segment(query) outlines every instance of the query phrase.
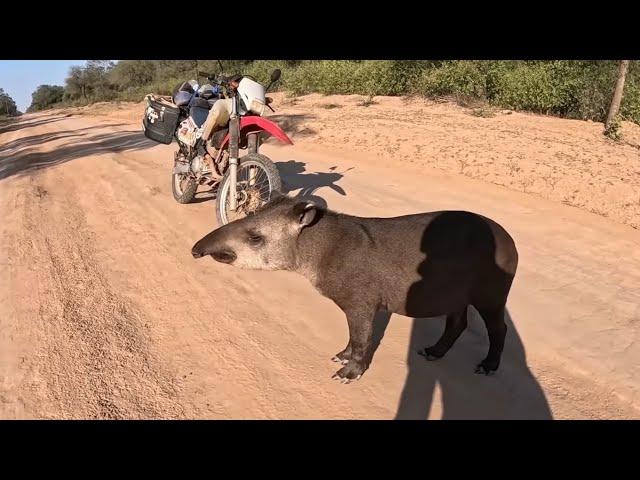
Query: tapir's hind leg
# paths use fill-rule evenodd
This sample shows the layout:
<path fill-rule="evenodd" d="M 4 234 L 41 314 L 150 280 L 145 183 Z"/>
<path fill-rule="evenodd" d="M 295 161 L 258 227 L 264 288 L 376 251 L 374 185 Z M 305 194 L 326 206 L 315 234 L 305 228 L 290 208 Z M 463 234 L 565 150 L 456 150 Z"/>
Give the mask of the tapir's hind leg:
<path fill-rule="evenodd" d="M 462 311 L 449 314 L 446 318 L 446 327 L 441 337 L 435 345 L 426 348 L 417 352 L 428 360 L 435 360 L 444 356 L 453 345 L 460 335 L 465 329 L 467 325 L 467 306 Z"/>
<path fill-rule="evenodd" d="M 484 321 L 488 332 L 489 340 L 490 344 L 488 353 L 486 357 L 476 368 L 476 373 L 488 375 L 497 370 L 499 366 L 504 345 L 507 328 L 504 320 L 505 314 L 505 307 L 491 309 L 477 308 Z"/>

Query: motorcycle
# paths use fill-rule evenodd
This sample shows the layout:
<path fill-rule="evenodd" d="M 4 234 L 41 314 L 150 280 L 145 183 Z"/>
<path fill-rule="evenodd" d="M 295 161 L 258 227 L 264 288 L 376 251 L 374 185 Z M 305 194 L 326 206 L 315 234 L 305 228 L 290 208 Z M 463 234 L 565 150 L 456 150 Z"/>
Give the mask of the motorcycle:
<path fill-rule="evenodd" d="M 172 192 L 176 201 L 185 204 L 193 201 L 198 187 L 207 183 L 216 193 L 216 216 L 219 224 L 223 225 L 248 215 L 270 200 L 273 191 L 282 190 L 280 177 L 274 162 L 258 151 L 266 133 L 287 144 L 294 144 L 277 124 L 263 117 L 266 107 L 275 112 L 271 105 L 273 99 L 264 95 L 280 79 L 281 71 L 277 69 L 271 73 L 270 83 L 266 88 L 250 75 L 224 76 L 198 72 L 198 76 L 206 77 L 210 83 L 201 85 L 195 80 L 183 83 L 169 97 L 150 94 L 146 96 L 147 105 L 143 122 L 144 133 L 149 139 L 169 145 L 175 138 L 179 148 L 174 154 L 174 166 L 172 174 Z M 202 137 L 202 128 L 210 110 L 216 102 L 224 98 L 232 98 L 232 110 L 227 127 L 213 133 L 208 143 Z M 247 150 L 246 154 L 240 157 L 240 150 Z"/>

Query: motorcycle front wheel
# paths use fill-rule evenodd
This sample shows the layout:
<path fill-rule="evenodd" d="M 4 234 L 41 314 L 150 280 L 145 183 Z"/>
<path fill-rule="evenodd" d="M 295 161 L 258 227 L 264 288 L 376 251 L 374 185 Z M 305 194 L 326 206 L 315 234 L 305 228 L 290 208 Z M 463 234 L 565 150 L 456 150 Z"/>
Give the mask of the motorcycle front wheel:
<path fill-rule="evenodd" d="M 237 170 L 237 208 L 235 212 L 229 208 L 230 194 L 230 169 L 228 169 L 218 187 L 218 192 L 216 196 L 216 213 L 218 224 L 223 225 L 244 217 L 248 214 L 253 212 L 270 200 L 273 191 L 281 191 L 281 180 L 275 164 L 267 157 L 253 152 L 241 158 Z"/>

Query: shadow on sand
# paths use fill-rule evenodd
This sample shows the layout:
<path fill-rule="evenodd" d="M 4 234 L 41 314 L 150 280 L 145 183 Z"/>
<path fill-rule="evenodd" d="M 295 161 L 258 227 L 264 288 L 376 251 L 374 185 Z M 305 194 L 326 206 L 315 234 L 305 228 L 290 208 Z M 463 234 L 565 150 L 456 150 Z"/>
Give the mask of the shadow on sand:
<path fill-rule="evenodd" d="M 507 334 L 500 368 L 493 376 L 474 375 L 474 366 L 485 356 L 488 346 L 487 333 L 482 319 L 474 308 L 470 306 L 468 314 L 469 326 L 444 358 L 430 362 L 416 352 L 421 349 L 436 342 L 444 328 L 444 317 L 428 319 L 413 319 L 407 355 L 408 371 L 395 419 L 427 419 L 435 401 L 436 385 L 440 391 L 441 419 L 552 419 L 552 414 L 544 392 L 527 365 L 524 346 L 508 311 L 505 316 Z M 381 314 L 377 322 L 378 337 L 382 336 L 388 322 L 388 314 Z"/>
<path fill-rule="evenodd" d="M 0 180 L 15 175 L 22 174 L 61 164 L 65 162 L 86 156 L 97 155 L 105 153 L 116 153 L 124 151 L 134 151 L 154 147 L 158 144 L 146 138 L 140 130 L 134 131 L 123 131 L 97 134 L 89 136 L 83 134 L 80 141 L 64 145 L 50 152 L 34 151 L 34 148 L 27 148 L 14 154 L 8 152 L 13 150 L 13 144 L 8 145 L 4 150 L 8 153 L 0 152 Z M 49 140 L 78 136 L 74 134 L 67 135 L 63 132 L 58 132 L 57 137 L 55 133 Z M 37 143 L 42 144 L 50 134 L 43 134 L 42 139 Z M 24 140 L 24 144 L 30 144 L 29 136 Z"/>
<path fill-rule="evenodd" d="M 11 119 L 0 123 L 0 134 L 6 133 L 26 128 L 29 128 L 59 121 L 71 115 L 58 116 L 52 115 L 40 115 L 36 120 L 25 120 L 18 116 L 16 119 Z"/>
<path fill-rule="evenodd" d="M 326 187 L 331 189 L 343 196 L 347 195 L 344 189 L 337 184 L 352 167 L 344 172 L 337 172 L 337 166 L 330 167 L 331 172 L 307 172 L 306 167 L 306 163 L 294 160 L 277 162 L 276 166 L 282 179 L 284 193 L 297 192 L 295 196 L 299 198 L 311 201 L 322 207 L 327 207 L 327 202 L 321 197 L 314 194 L 320 189 Z"/>

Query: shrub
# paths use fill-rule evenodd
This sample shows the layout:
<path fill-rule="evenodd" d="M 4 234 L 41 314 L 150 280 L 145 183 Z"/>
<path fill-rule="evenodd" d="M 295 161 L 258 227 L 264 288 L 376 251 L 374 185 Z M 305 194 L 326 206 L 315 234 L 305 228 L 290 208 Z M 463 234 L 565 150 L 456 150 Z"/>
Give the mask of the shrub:
<path fill-rule="evenodd" d="M 250 75 L 266 85 L 274 68 L 282 69 L 282 76 L 275 89 L 288 91 L 296 95 L 311 93 L 332 94 L 356 94 L 368 96 L 368 102 L 377 95 L 422 95 L 428 97 L 451 96 L 463 104 L 469 105 L 483 101 L 499 107 L 557 115 L 565 117 L 603 121 L 606 116 L 614 88 L 617 70 L 617 61 L 445 61 L 333 60 L 311 61 L 289 60 L 224 60 L 224 74 L 242 73 Z M 170 94 L 177 83 L 194 77 L 197 70 L 215 74 L 221 71 L 216 60 L 140 61 L 129 60 L 120 62 L 114 66 L 108 62 L 93 61 L 82 67 L 73 67 L 66 82 L 62 103 L 87 103 L 114 99 L 140 101 L 146 93 Z M 631 62 L 620 112 L 621 118 L 640 123 L 640 64 Z"/>

